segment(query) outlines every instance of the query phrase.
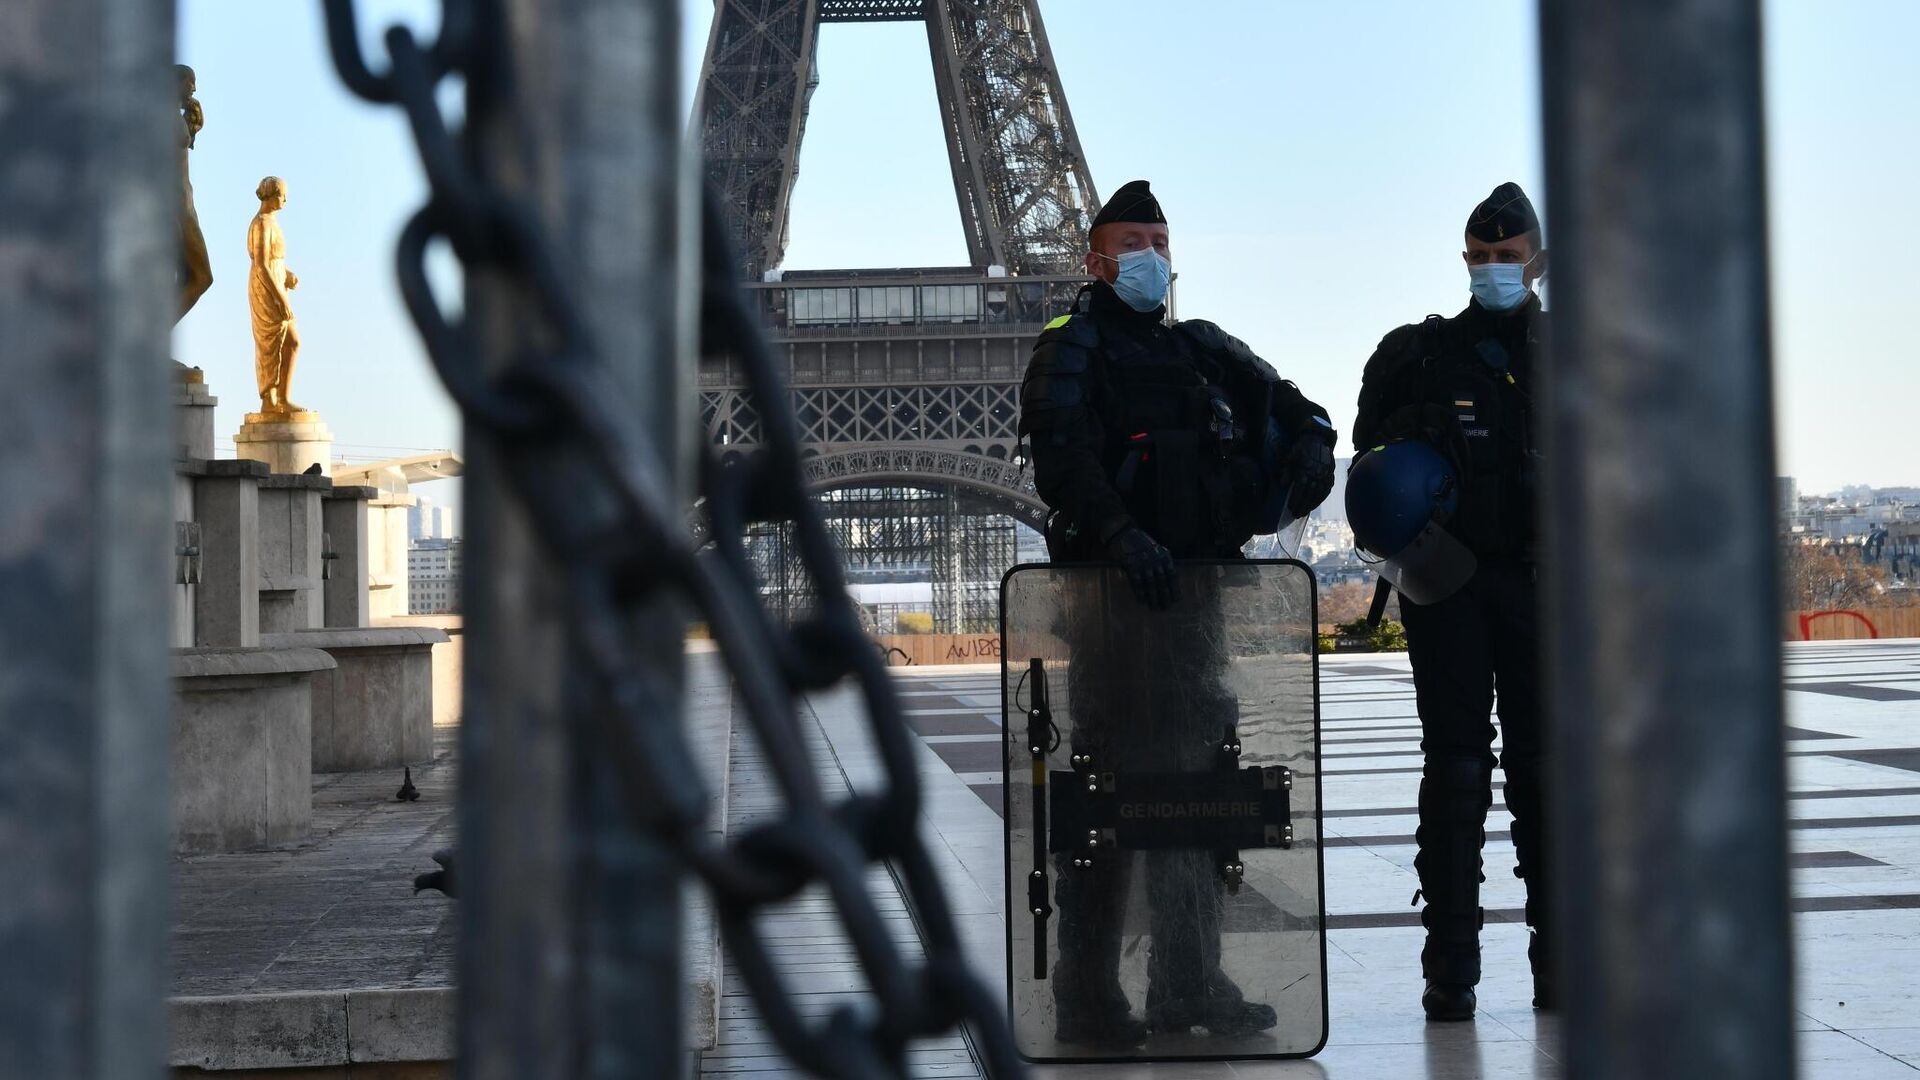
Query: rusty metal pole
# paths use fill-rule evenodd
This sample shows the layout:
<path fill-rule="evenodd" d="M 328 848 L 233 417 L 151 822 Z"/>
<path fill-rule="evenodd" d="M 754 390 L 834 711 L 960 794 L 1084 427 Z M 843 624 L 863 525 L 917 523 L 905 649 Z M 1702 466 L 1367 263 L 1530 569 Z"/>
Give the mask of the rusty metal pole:
<path fill-rule="evenodd" d="M 462 730 L 460 1031 L 461 1075 L 472 1078 L 680 1076 L 684 1071 L 681 877 L 661 848 L 636 830 L 605 764 L 568 722 L 587 704 L 585 666 L 570 646 L 561 567 L 539 546 L 524 506 L 511 495 L 496 446 L 469 427 L 468 701 Z M 688 463 L 693 262 L 684 108 L 678 72 L 679 6 L 669 0 L 485 0 L 480 18 L 503 20 L 513 82 L 469 86 L 470 138 L 486 172 L 536 205 L 603 362 L 638 403 L 632 423 L 664 461 Z M 492 366 L 534 343 L 526 295 L 488 272 L 468 278 L 468 303 Z M 646 619 L 661 682 L 680 685 L 683 643 L 679 616 L 658 608 Z M 658 722 L 684 722 L 670 706 Z"/>
<path fill-rule="evenodd" d="M 1558 794 L 1557 860 L 1568 1076 L 1578 1078 L 1791 1077 L 1794 1067 L 1777 587 L 1759 0 L 1541 0 L 1540 14 L 1554 310 L 1547 386 L 1550 655 Z"/>
<path fill-rule="evenodd" d="M 172 0 L 6 0 L 0 36 L 0 382 L 0 704 L 0 1073 L 90 1080 L 161 1075 L 165 1058 L 167 770 L 170 711 L 167 640 L 172 534 L 169 328 L 178 302 L 180 181 Z"/>

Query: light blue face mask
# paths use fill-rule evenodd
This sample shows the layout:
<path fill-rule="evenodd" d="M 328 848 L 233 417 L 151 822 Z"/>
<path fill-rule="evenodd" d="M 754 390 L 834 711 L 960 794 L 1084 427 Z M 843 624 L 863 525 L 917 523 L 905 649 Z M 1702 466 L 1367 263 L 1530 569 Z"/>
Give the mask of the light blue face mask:
<path fill-rule="evenodd" d="M 1471 293 L 1482 307 L 1494 312 L 1510 311 L 1522 305 L 1530 293 L 1524 279 L 1526 264 L 1502 263 L 1488 263 L 1469 266 Z"/>
<path fill-rule="evenodd" d="M 1112 286 L 1118 296 L 1131 307 L 1143 313 L 1154 311 L 1165 302 L 1171 279 L 1170 262 L 1151 248 L 1122 253 L 1118 258 L 1095 253 L 1116 263 L 1118 271 Z"/>

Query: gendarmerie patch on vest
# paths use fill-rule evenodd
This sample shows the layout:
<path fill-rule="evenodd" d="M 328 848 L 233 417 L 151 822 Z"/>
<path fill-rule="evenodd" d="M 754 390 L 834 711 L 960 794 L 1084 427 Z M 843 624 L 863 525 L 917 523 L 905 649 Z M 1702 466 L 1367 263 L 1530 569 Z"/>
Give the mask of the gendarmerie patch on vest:
<path fill-rule="evenodd" d="M 1473 426 L 1477 420 L 1477 401 L 1472 395 L 1465 393 L 1455 393 L 1453 401 L 1457 419 L 1466 435 L 1472 437 L 1486 437 L 1489 433 L 1489 428 L 1482 426 Z"/>

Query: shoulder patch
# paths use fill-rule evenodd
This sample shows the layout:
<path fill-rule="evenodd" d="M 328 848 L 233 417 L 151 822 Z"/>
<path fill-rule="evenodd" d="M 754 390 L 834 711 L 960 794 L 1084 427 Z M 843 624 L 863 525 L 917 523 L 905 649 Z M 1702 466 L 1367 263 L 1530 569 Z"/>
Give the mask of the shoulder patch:
<path fill-rule="evenodd" d="M 1086 348 L 1093 348 L 1098 344 L 1099 338 L 1095 320 L 1079 312 L 1070 312 L 1053 318 L 1043 326 L 1038 337 L 1038 342 L 1065 341 Z"/>

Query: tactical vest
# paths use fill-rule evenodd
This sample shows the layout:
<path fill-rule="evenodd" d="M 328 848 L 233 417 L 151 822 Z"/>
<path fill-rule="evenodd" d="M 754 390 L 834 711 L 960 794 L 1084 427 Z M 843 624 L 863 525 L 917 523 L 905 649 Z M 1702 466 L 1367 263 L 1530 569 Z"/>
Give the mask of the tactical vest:
<path fill-rule="evenodd" d="M 1084 350 L 1089 361 L 1096 352 L 1102 363 L 1083 368 L 1103 379 L 1106 401 L 1100 417 L 1106 438 L 1100 456 L 1108 477 L 1134 520 L 1178 557 L 1217 557 L 1233 554 L 1252 536 L 1272 480 L 1271 389 L 1279 376 L 1243 346 L 1233 351 L 1226 335 L 1208 323 L 1183 323 L 1148 336 L 1080 313 L 1072 318 L 1075 332 L 1055 347 L 1059 350 Z M 1078 367 L 1081 357 L 1063 356 L 1063 367 Z"/>
<path fill-rule="evenodd" d="M 1515 361 L 1498 337 L 1477 337 L 1455 321 L 1432 315 L 1411 334 L 1406 351 L 1386 378 L 1412 387 L 1416 400 L 1440 405 L 1458 421 L 1467 458 L 1463 460 L 1461 502 L 1449 528 L 1480 556 L 1529 556 L 1536 544 L 1535 501 L 1541 459 L 1533 432 L 1532 386 L 1515 370 Z"/>

